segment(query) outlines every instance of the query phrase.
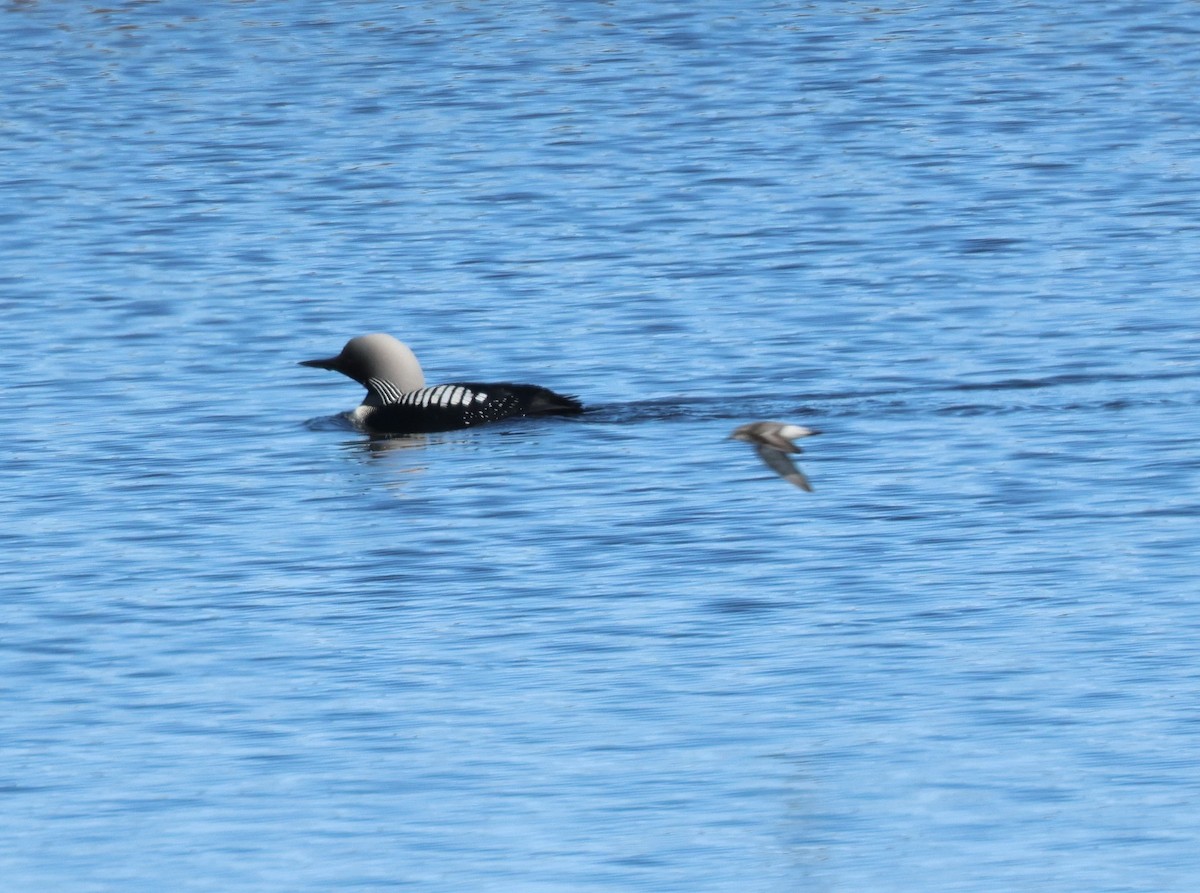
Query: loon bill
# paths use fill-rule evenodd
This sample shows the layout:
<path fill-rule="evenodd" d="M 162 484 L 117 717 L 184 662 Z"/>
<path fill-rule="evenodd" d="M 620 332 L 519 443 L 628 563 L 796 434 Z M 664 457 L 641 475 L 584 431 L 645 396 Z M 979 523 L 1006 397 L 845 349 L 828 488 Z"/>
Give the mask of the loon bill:
<path fill-rule="evenodd" d="M 505 419 L 529 416 L 577 414 L 584 410 L 577 398 L 558 394 L 546 388 L 528 384 L 459 382 L 426 387 L 424 374 L 413 352 L 404 344 L 390 335 L 376 333 L 350 339 L 338 355 L 325 359 L 302 361 L 300 365 L 337 371 L 360 383 L 368 390 L 362 404 L 348 415 L 356 425 L 371 432 L 385 434 L 416 434 L 456 430 Z"/>
<path fill-rule="evenodd" d="M 731 433 L 729 438 L 751 443 L 765 464 L 785 479 L 807 492 L 812 492 L 813 488 L 804 474 L 797 468 L 788 454 L 803 452 L 793 441 L 800 438 L 820 434 L 817 430 L 780 422 L 763 421 L 740 426 Z"/>

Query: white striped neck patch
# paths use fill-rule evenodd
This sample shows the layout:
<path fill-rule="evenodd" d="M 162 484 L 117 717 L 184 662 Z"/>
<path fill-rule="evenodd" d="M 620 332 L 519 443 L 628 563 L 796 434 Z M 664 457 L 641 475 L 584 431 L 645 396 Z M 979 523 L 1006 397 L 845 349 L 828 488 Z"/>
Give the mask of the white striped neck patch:
<path fill-rule="evenodd" d="M 379 395 L 385 405 L 396 404 L 422 408 L 435 407 L 464 407 L 485 402 L 489 398 L 487 393 L 473 390 L 462 385 L 447 384 L 403 393 L 393 384 L 385 380 L 370 378 L 367 382 L 369 388 Z"/>

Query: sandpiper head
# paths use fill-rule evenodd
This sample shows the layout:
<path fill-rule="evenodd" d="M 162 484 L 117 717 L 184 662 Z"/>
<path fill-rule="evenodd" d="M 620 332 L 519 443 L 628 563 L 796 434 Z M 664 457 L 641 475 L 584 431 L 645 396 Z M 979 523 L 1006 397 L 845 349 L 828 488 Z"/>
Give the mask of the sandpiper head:
<path fill-rule="evenodd" d="M 382 379 L 394 385 L 403 393 L 424 388 L 425 380 L 420 365 L 412 351 L 404 344 L 388 334 L 376 333 L 356 337 L 347 342 L 339 354 L 331 358 L 302 361 L 300 365 L 337 371 L 366 386 L 369 378 Z"/>

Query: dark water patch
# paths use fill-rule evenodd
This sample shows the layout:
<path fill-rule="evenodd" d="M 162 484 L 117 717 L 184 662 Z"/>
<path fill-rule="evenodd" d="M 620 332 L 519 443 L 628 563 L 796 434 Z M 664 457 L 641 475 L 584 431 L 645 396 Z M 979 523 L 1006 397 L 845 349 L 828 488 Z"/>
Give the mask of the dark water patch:
<path fill-rule="evenodd" d="M 784 607 L 781 603 L 766 600 L 750 598 L 728 598 L 714 601 L 709 604 L 709 608 L 717 613 L 738 615 L 745 614 L 762 614 Z"/>
<path fill-rule="evenodd" d="M 1011 238 L 976 238 L 964 240 L 961 244 L 960 251 L 964 254 L 991 254 L 1009 251 L 1022 246 L 1024 240 Z"/>

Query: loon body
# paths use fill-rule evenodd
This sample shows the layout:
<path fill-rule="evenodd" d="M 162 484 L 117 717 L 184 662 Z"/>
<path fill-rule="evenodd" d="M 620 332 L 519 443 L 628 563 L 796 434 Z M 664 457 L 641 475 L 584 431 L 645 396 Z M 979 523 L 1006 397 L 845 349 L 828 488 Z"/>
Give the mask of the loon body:
<path fill-rule="evenodd" d="M 804 474 L 797 468 L 788 454 L 803 452 L 793 441 L 800 438 L 818 434 L 817 430 L 779 422 L 763 421 L 740 426 L 733 431 L 729 438 L 752 443 L 758 455 L 771 469 L 793 484 L 808 492 L 812 492 L 813 488 Z"/>
<path fill-rule="evenodd" d="M 574 414 L 582 412 L 583 407 L 576 398 L 558 394 L 546 388 L 528 384 L 463 382 L 426 387 L 424 375 L 414 354 L 406 345 L 387 334 L 368 334 L 351 339 L 336 357 L 304 361 L 300 365 L 338 371 L 363 385 L 368 390 L 362 404 L 350 413 L 351 421 L 370 432 L 389 434 L 415 434 L 456 430 L 503 419 L 539 415 Z"/>

